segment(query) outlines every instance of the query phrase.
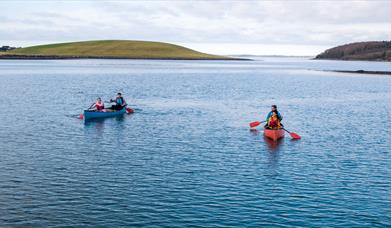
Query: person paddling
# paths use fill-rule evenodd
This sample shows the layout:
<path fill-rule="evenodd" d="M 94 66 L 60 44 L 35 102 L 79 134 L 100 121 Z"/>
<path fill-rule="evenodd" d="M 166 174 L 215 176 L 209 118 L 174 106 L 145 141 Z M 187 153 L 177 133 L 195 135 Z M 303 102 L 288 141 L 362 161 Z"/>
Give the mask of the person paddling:
<path fill-rule="evenodd" d="M 292 138 L 293 139 L 301 139 L 301 136 L 294 132 L 291 132 L 287 130 L 281 122 L 282 118 L 282 115 L 278 112 L 277 107 L 276 105 L 272 105 L 272 109 L 268 114 L 266 120 L 267 121 L 256 121 L 252 122 L 249 124 L 250 128 L 250 130 L 256 130 L 256 127 L 260 125 L 262 123 L 267 122 L 267 123 L 264 127 L 264 132 L 265 136 L 266 136 L 273 139 L 273 140 L 277 140 L 279 138 L 283 137 L 283 134 L 281 134 L 281 130 L 283 132 L 284 131 L 288 133 Z M 279 131 L 274 131 L 274 130 L 278 130 Z"/>
<path fill-rule="evenodd" d="M 117 93 L 117 97 L 114 99 L 110 99 L 110 102 L 116 102 L 114 103 L 116 104 L 112 105 L 111 109 L 116 110 L 120 110 L 127 105 L 125 99 L 123 98 L 121 93 Z"/>
<path fill-rule="evenodd" d="M 103 111 L 104 107 L 104 101 L 103 103 L 100 97 L 98 97 L 96 101 L 91 108 L 95 108 L 96 111 Z"/>
<path fill-rule="evenodd" d="M 278 112 L 276 104 L 271 106 L 271 110 L 268 114 L 266 118 L 267 125 L 266 123 L 265 128 L 272 128 L 270 129 L 277 128 L 281 128 L 282 124 L 281 123 L 282 119 L 282 115 Z"/>
<path fill-rule="evenodd" d="M 273 129 L 279 129 L 281 128 L 281 124 L 279 118 L 278 120 L 278 116 L 277 111 L 274 111 L 272 114 L 272 115 L 268 120 L 267 124 L 268 128 Z"/>

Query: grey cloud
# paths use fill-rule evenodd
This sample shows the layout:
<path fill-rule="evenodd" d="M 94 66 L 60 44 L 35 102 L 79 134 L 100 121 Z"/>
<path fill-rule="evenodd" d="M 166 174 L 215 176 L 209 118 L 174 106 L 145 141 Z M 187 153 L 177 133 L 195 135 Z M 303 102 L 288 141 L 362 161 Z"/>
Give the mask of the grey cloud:
<path fill-rule="evenodd" d="M 49 40 L 96 39 L 134 39 L 157 40 L 170 42 L 241 43 L 288 44 L 313 45 L 331 45 L 362 40 L 384 40 L 391 39 L 391 15 L 388 11 L 391 7 L 391 2 L 385 1 L 357 1 L 353 2 L 343 1 L 339 2 L 333 1 L 205 1 L 97 1 L 88 3 L 83 2 L 83 6 L 65 13 L 60 7 L 56 11 L 31 7 L 27 14 L 13 16 L 9 14 L 0 17 L 0 33 L 3 40 L 21 39 L 26 40 L 38 37 Z"/>

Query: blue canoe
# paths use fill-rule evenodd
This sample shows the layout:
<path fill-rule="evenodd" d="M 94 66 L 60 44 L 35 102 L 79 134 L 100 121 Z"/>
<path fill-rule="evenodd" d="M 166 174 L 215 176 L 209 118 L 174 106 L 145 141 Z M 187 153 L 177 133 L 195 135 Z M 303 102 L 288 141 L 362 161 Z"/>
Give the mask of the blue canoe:
<path fill-rule="evenodd" d="M 126 113 L 126 105 L 124 108 L 118 111 L 111 111 L 110 109 L 106 109 L 103 111 L 88 110 L 84 110 L 84 120 L 94 119 L 98 118 L 102 118 L 113 117 L 122 115 Z"/>

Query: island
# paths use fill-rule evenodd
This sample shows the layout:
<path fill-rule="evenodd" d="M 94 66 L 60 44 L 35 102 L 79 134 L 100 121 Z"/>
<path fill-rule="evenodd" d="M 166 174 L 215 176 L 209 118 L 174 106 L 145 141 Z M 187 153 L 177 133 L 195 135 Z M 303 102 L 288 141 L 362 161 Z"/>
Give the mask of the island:
<path fill-rule="evenodd" d="M 355 60 L 378 61 L 391 61 L 391 41 L 372 41 L 368 42 L 359 42 L 347 44 L 335 47 L 327 50 L 320 54 L 315 57 L 315 59 L 320 59 L 343 60 Z"/>
<path fill-rule="evenodd" d="M 200 52 L 181 46 L 168 43 L 147 41 L 121 40 L 98 40 L 96 41 L 84 41 L 78 42 L 60 43 L 19 48 L 3 52 L 0 52 L 0 59 L 82 59 L 86 58 L 111 59 L 156 59 L 179 60 L 248 60 L 248 59 L 208 54 Z"/>

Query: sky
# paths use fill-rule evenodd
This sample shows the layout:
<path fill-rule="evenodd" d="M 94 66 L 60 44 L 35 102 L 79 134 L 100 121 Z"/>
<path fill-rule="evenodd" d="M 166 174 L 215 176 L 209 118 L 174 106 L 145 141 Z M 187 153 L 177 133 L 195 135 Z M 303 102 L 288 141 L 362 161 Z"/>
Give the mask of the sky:
<path fill-rule="evenodd" d="M 178 44 L 207 53 L 229 55 L 240 54 L 263 55 L 295 55 L 302 56 L 315 55 L 331 47 L 348 43 L 363 41 L 384 40 L 391 40 L 391 1 L 252 1 L 130 1 L 21 1 L 0 1 L 0 45 L 23 46 L 52 43 L 88 40 L 115 39 L 160 41 Z"/>

